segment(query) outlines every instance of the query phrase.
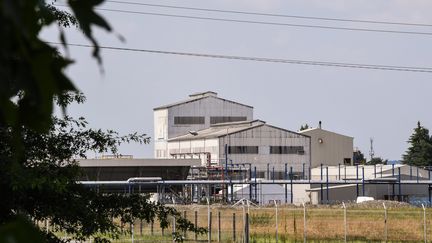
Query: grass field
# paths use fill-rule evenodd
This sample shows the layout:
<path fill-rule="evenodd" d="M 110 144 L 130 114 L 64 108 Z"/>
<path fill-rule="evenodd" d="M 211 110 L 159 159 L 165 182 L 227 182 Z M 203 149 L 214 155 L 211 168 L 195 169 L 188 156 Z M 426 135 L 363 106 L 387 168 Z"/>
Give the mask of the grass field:
<path fill-rule="evenodd" d="M 276 211 L 274 207 L 249 209 L 249 222 L 250 242 L 276 242 L 276 228 L 278 233 L 278 242 L 303 242 L 304 232 L 303 207 L 281 206 L 278 209 L 278 223 L 276 227 Z M 309 207 L 306 214 L 306 236 L 308 242 L 343 242 L 345 229 L 344 224 L 344 211 L 340 205 Z M 377 206 L 361 207 L 354 205 L 349 205 L 347 209 L 347 241 L 352 242 L 383 242 L 385 238 L 384 208 Z M 424 242 L 423 212 L 422 208 L 402 206 L 393 207 L 389 205 L 387 213 L 387 238 L 389 242 Z M 211 236 L 213 242 L 242 242 L 244 235 L 243 209 L 246 213 L 248 208 L 223 206 L 217 207 L 212 205 Z M 143 223 L 142 228 L 138 221 L 134 226 L 134 242 L 172 242 L 171 235 L 172 227 L 164 230 L 164 236 L 156 221 L 153 227 L 153 233 L 149 224 Z M 179 206 L 175 208 L 184 213 L 190 221 L 195 222 L 195 210 L 197 213 L 198 226 L 208 227 L 208 212 L 206 206 Z M 432 228 L 430 217 L 432 209 L 427 209 L 427 239 L 432 241 Z M 186 233 L 185 242 L 195 242 L 195 235 L 191 233 Z M 207 241 L 208 235 L 196 236 L 199 242 Z M 117 242 L 130 242 L 132 236 L 128 235 Z M 235 216 L 235 229 L 233 218 Z"/>

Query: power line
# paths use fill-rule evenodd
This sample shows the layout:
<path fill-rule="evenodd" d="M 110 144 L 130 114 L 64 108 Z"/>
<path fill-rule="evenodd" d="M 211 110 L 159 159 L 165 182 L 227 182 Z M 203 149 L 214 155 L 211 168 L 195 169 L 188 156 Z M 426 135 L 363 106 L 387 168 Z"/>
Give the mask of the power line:
<path fill-rule="evenodd" d="M 154 7 L 176 9 L 190 10 L 210 12 L 225 13 L 229 13 L 247 15 L 249 15 L 275 17 L 293 18 L 300 19 L 322 20 L 329 21 L 349 22 L 362 23 L 377 24 L 400 25 L 411 26 L 428 27 L 432 27 L 432 24 L 419 23 L 397 22 L 384 21 L 368 20 L 352 19 L 338 18 L 320 17 L 312 16 L 292 15 L 269 13 L 257 12 L 237 11 L 233 10 L 217 9 L 191 7 L 172 5 L 153 4 L 136 2 L 124 1 L 120 1 L 108 0 L 104 2 L 108 2 L 121 4 L 136 5 Z"/>
<path fill-rule="evenodd" d="M 228 22 L 242 23 L 253 24 L 270 25 L 281 26 L 298 27 L 305 28 L 314 28 L 336 30 L 355 31 L 372 32 L 376 32 L 398 34 L 425 35 L 430 36 L 432 35 L 432 32 L 405 31 L 394 30 L 380 29 L 361 28 L 339 27 L 319 25 L 312 25 L 298 24 L 275 22 L 269 22 L 249 20 L 230 19 L 224 18 L 203 17 L 186 15 L 167 14 L 161 13 L 136 11 L 113 9 L 99 8 L 95 8 L 96 10 L 112 12 L 117 12 L 131 14 L 135 14 L 156 16 L 169 17 L 189 19 L 194 19 L 215 21 Z M 56 6 L 67 7 L 66 5 L 55 4 Z"/>
<path fill-rule="evenodd" d="M 379 70 L 394 71 L 413 72 L 417 72 L 432 73 L 432 68 L 426 67 L 402 66 L 385 65 L 369 64 L 349 63 L 339 62 L 330 62 L 316 61 L 306 60 L 286 59 L 282 59 L 259 57 L 238 56 L 215 54 L 200 53 L 182 52 L 146 49 L 142 49 L 128 48 L 108 46 L 99 46 L 99 48 L 104 49 L 120 51 L 141 52 L 157 54 L 174 55 L 197 57 L 207 58 L 228 59 L 232 60 L 253 61 L 261 62 L 278 63 L 290 64 L 309 65 L 319 66 L 340 67 L 347 68 L 370 69 Z M 93 48 L 96 47 L 92 45 L 68 43 L 67 45 L 77 47 Z M 50 44 L 61 45 L 61 43 L 55 42 L 46 42 Z"/>

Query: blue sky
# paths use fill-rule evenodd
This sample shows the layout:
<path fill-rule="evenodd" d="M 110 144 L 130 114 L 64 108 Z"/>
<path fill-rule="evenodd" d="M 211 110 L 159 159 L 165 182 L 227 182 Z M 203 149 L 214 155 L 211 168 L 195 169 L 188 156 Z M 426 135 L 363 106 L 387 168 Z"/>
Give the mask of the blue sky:
<path fill-rule="evenodd" d="M 120 134 L 136 131 L 153 136 L 153 108 L 168 103 L 184 99 L 188 94 L 210 90 L 218 92 L 219 96 L 254 106 L 254 116 L 271 124 L 296 131 L 304 122 L 316 127 L 319 120 L 323 121 L 323 128 L 354 137 L 354 145 L 368 155 L 369 138 L 373 136 L 376 155 L 388 159 L 399 159 L 407 147 L 407 140 L 418 120 L 432 130 L 432 117 L 430 97 L 432 90 L 432 73 L 397 72 L 227 60 L 102 50 L 104 73 L 100 72 L 97 62 L 91 58 L 91 49 L 70 47 L 70 56 L 77 62 L 67 71 L 87 97 L 87 103 L 70 107 L 68 113 L 75 116 L 85 116 L 93 127 L 119 130 Z M 432 36 L 331 30 L 193 20 L 109 12 L 101 12 L 114 28 L 115 34 L 97 30 L 96 35 L 101 45 L 135 48 L 247 56 L 390 65 L 432 67 Z M 324 1 L 314 0 L 282 1 L 272 0 L 170 1 L 141 1 L 140 2 L 195 7 L 324 17 L 402 22 L 432 23 L 432 1 L 414 0 L 379 0 L 373 1 L 358 0 L 344 1 L 340 0 Z M 105 3 L 104 8 L 224 18 L 361 28 L 432 32 L 432 27 L 396 26 L 288 19 L 284 18 L 207 13 L 110 3 Z M 153 145 L 123 145 L 119 151 L 123 154 L 132 154 L 136 157 L 152 157 Z M 67 33 L 67 40 L 71 43 L 88 43 L 76 29 L 69 29 Z M 58 28 L 54 26 L 43 33 L 43 38 L 50 41 L 58 41 Z M 115 35 L 120 33 L 127 41 L 122 43 Z"/>

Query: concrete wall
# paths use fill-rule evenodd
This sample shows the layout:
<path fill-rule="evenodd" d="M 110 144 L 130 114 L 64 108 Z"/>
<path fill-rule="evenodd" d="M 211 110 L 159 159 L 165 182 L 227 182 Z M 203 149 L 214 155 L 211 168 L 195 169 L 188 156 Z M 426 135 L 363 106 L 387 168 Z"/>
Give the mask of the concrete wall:
<path fill-rule="evenodd" d="M 168 128 L 168 109 L 164 109 L 160 110 L 155 110 L 154 113 L 154 138 L 153 136 L 154 144 L 154 157 L 157 158 L 168 158 L 167 150 Z"/>
<path fill-rule="evenodd" d="M 313 129 L 302 131 L 300 133 L 311 136 L 312 158 L 312 167 L 318 167 L 321 163 L 325 165 L 333 165 L 344 164 L 344 159 L 346 158 L 350 159 L 352 165 L 353 151 L 353 138 L 317 128 L 318 129 Z"/>
<path fill-rule="evenodd" d="M 256 166 L 258 171 L 262 172 L 267 170 L 267 165 L 269 162 L 270 170 L 274 167 L 276 172 L 283 172 L 285 167 L 284 164 L 288 162 L 288 166 L 293 166 L 293 170 L 296 172 L 301 172 L 304 163 L 307 169 L 309 168 L 310 162 L 310 138 L 306 136 L 267 125 L 262 126 L 237 133 L 221 137 L 219 140 L 219 158 L 225 158 L 225 143 L 229 146 L 258 146 L 259 148 L 258 154 L 228 154 L 228 159 L 233 161 L 233 163 L 252 163 L 252 168 Z M 304 154 L 270 154 L 270 146 L 304 146 Z"/>

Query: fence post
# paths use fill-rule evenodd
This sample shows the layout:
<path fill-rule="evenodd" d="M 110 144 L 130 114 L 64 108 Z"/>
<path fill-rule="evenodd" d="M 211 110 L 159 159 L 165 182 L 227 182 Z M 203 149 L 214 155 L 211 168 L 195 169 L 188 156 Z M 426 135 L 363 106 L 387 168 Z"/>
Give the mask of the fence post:
<path fill-rule="evenodd" d="M 246 221 L 245 228 L 245 243 L 249 243 L 249 213 L 247 212 L 245 217 Z"/>
<path fill-rule="evenodd" d="M 142 236 L 143 225 L 143 221 L 141 219 L 140 221 L 140 236 Z"/>
<path fill-rule="evenodd" d="M 196 210 L 194 213 L 194 219 L 195 227 L 198 227 L 198 216 L 197 218 L 198 214 L 197 216 L 198 212 Z M 197 241 L 197 232 L 195 232 L 195 236 L 193 237 L 195 237 L 195 241 Z"/>
<path fill-rule="evenodd" d="M 218 235 L 217 239 L 219 243 L 221 239 L 221 213 L 222 212 L 218 211 Z"/>
<path fill-rule="evenodd" d="M 134 243 L 134 225 L 133 221 L 130 225 L 131 233 L 131 242 Z"/>
<path fill-rule="evenodd" d="M 150 226 L 151 228 L 150 229 L 152 237 L 154 234 L 154 223 L 152 220 Z"/>
<path fill-rule="evenodd" d="M 232 219 L 233 225 L 232 224 L 233 230 L 233 235 L 232 239 L 233 237 L 233 242 L 236 242 L 236 216 L 234 212 L 233 215 L 233 221 Z"/>
<path fill-rule="evenodd" d="M 387 241 L 387 209 L 385 205 L 385 203 L 383 203 L 384 211 L 384 239 L 386 243 Z"/>
<path fill-rule="evenodd" d="M 344 242 L 346 243 L 347 241 L 347 219 L 346 206 L 344 202 L 342 202 L 343 207 L 344 211 Z"/>
<path fill-rule="evenodd" d="M 208 217 L 209 215 L 208 220 L 208 242 L 210 243 L 212 240 L 212 235 L 211 237 L 212 229 L 212 213 L 210 210 Z"/>
<path fill-rule="evenodd" d="M 423 212 L 423 216 L 424 232 L 424 242 L 427 243 L 427 231 L 426 216 L 426 209 L 423 203 L 422 206 Z"/>
<path fill-rule="evenodd" d="M 275 205 L 275 225 L 276 223 L 275 227 L 276 225 L 275 231 L 275 235 L 276 243 L 278 243 L 278 208 L 276 200 L 273 200 Z"/>
<path fill-rule="evenodd" d="M 304 239 L 304 243 L 308 242 L 307 241 L 307 231 L 306 216 L 306 206 L 304 202 L 303 201 L 303 206 L 304 222 L 304 233 L 303 231 Z"/>
<path fill-rule="evenodd" d="M 183 212 L 183 218 L 186 219 L 187 219 L 187 212 L 185 209 Z M 187 230 L 184 230 L 183 233 L 185 240 L 187 236 Z"/>

